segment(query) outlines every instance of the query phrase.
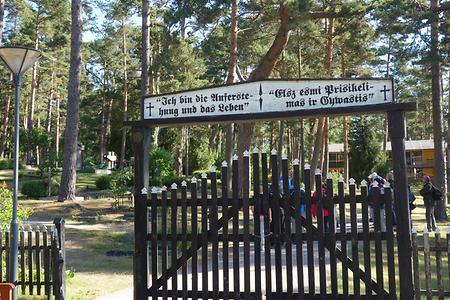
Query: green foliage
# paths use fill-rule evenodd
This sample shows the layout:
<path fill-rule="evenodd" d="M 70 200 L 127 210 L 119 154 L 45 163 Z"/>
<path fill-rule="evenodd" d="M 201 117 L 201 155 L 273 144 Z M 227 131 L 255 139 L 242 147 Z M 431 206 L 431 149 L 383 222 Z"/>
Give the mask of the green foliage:
<path fill-rule="evenodd" d="M 117 197 L 127 192 L 131 191 L 131 188 L 133 184 L 133 173 L 132 169 L 127 168 L 112 174 L 110 183 L 110 187 L 112 192 L 115 197 Z"/>
<path fill-rule="evenodd" d="M 161 185 L 163 185 L 167 187 L 170 187 L 173 183 L 177 184 L 178 187 L 181 187 L 181 183 L 186 179 L 184 177 L 176 176 L 177 175 L 173 175 L 171 176 L 167 176 L 162 178 L 161 183 Z"/>
<path fill-rule="evenodd" d="M 174 175 L 174 170 L 173 168 L 174 164 L 174 160 L 173 156 L 171 152 L 163 148 L 153 148 L 149 154 L 149 163 L 150 181 L 151 185 L 158 186 L 162 184 L 162 179 L 166 177 Z"/>
<path fill-rule="evenodd" d="M 0 170 L 5 170 L 14 168 L 13 167 L 13 160 L 9 159 L 4 159 L 0 158 Z"/>
<path fill-rule="evenodd" d="M 350 176 L 356 179 L 357 182 L 368 177 L 367 176 L 374 171 L 381 174 L 385 174 L 389 169 L 386 165 L 386 156 L 382 154 L 381 145 L 381 141 L 377 132 L 377 127 L 379 123 L 374 117 L 357 116 L 359 117 L 353 117 L 351 121 L 349 141 Z"/>
<path fill-rule="evenodd" d="M 29 197 L 44 197 L 48 196 L 48 184 L 47 180 L 35 180 L 31 181 L 28 181 L 23 184 L 21 192 L 25 195 Z M 58 195 L 59 191 L 59 184 L 56 182 L 52 181 L 51 194 L 53 196 Z"/>
<path fill-rule="evenodd" d="M 12 219 L 13 199 L 13 194 L 11 190 L 7 188 L 6 184 L 0 184 L 0 228 L 4 228 L 9 225 Z M 25 220 L 31 215 L 31 210 L 23 207 L 24 206 L 18 205 L 18 209 L 17 214 L 19 222 Z"/>
<path fill-rule="evenodd" d="M 95 182 L 96 188 L 100 190 L 107 190 L 111 189 L 111 185 L 112 175 L 108 174 L 109 175 L 103 175 L 97 178 Z"/>

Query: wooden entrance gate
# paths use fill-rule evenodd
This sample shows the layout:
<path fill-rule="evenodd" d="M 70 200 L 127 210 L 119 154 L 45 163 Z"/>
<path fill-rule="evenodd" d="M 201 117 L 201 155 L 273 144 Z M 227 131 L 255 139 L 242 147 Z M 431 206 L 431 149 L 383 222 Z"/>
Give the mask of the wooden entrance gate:
<path fill-rule="evenodd" d="M 225 162 L 219 174 L 213 169 L 209 175 L 204 174 L 198 183 L 194 177 L 189 186 L 185 183 L 179 188 L 174 184 L 168 191 L 164 188 L 159 192 L 154 188 L 147 204 L 149 209 L 150 287 L 147 294 L 153 298 L 232 299 L 281 299 L 325 297 L 335 296 L 372 298 L 397 299 L 396 269 L 394 259 L 396 252 L 394 238 L 391 189 L 386 186 L 382 195 L 375 188 L 369 197 L 366 181 L 361 184 L 360 195 L 357 195 L 355 182 L 350 179 L 349 194 L 344 196 L 344 183 L 342 178 L 337 184 L 331 178 L 327 178 L 322 189 L 322 176 L 317 169 L 314 184 L 310 183 L 310 168 L 304 170 L 304 193 L 300 191 L 300 169 L 298 161 L 294 161 L 291 171 L 287 159 L 283 159 L 279 170 L 277 153 L 271 154 L 269 166 L 267 154 L 255 151 L 250 159 L 248 153 L 244 154 L 243 166 L 239 166 L 236 156 L 232 166 L 232 194 L 228 192 L 225 180 L 217 186 L 217 177 L 227 178 L 228 168 Z M 242 198 L 237 194 L 239 180 L 244 184 Z M 369 221 L 369 203 L 373 206 L 374 216 L 373 221 Z M 239 168 L 243 168 L 243 177 L 239 178 Z M 278 176 L 281 172 L 283 178 L 279 183 Z M 315 197 L 311 197 L 311 191 L 315 189 Z M 291 184 L 288 175 L 293 174 Z M 270 216 L 273 222 L 271 231 Z"/>
<path fill-rule="evenodd" d="M 171 106 L 179 99 L 185 105 L 192 105 L 195 93 L 178 94 L 143 100 L 141 121 L 129 122 L 132 127 L 132 140 L 135 156 L 135 226 L 134 299 L 182 298 L 199 299 L 287 299 L 291 298 L 302 299 L 372 299 L 414 299 L 410 219 L 407 191 L 405 144 L 405 112 L 417 109 L 415 103 L 387 102 L 389 81 L 367 81 L 360 84 L 337 84 L 328 92 L 344 93 L 342 86 L 356 95 L 345 99 L 376 100 L 373 104 L 366 102 L 352 106 L 342 102 L 344 98 L 330 98 L 326 95 L 308 102 L 309 108 L 290 110 L 292 102 L 276 90 L 278 82 L 248 82 L 249 89 L 259 90 L 253 94 L 234 91 L 235 99 L 243 99 L 248 102 L 234 108 L 249 108 L 249 113 L 221 115 L 195 115 L 195 110 L 187 106 L 180 111 L 193 117 L 166 117 L 166 115 L 181 112 Z M 326 179 L 327 195 L 322 194 L 322 179 L 320 174 L 315 175 L 315 182 L 309 182 L 311 170 L 307 169 L 301 174 L 298 162 L 289 163 L 283 158 L 278 166 L 276 153 L 269 157 L 263 153 L 244 154 L 242 167 L 235 158 L 231 167 L 223 166 L 219 173 L 215 171 L 180 187 L 173 185 L 168 189 L 148 191 L 148 156 L 151 127 L 185 124 L 319 116 L 359 114 L 366 113 L 388 113 L 395 182 L 394 192 L 386 185 L 383 195 L 376 190 L 368 196 L 367 186 L 361 185 L 358 191 L 354 181 L 348 187 L 350 195 L 344 195 L 344 183 Z M 209 92 L 199 91 L 198 99 L 204 106 L 215 97 L 217 89 Z M 217 177 L 226 178 L 228 172 L 232 172 L 233 186 L 229 192 L 223 180 L 218 187 Z M 320 79 L 316 85 L 318 92 L 326 91 Z M 397 213 L 395 231 L 393 224 L 392 205 Z M 341 101 L 341 106 L 326 107 L 331 101 Z M 303 178 L 305 195 L 300 192 L 300 174 Z M 373 218 L 369 221 L 369 202 L 374 210 Z M 290 192 L 289 177 L 293 178 L 293 193 Z M 244 187 L 242 193 L 237 192 L 239 183 Z M 287 111 L 277 111 L 280 103 Z M 313 205 L 318 216 L 311 216 Z M 324 219 L 325 208 L 328 213 L 328 221 Z M 312 198 L 311 190 L 316 190 L 316 197 Z M 317 101 L 325 108 L 316 108 Z"/>

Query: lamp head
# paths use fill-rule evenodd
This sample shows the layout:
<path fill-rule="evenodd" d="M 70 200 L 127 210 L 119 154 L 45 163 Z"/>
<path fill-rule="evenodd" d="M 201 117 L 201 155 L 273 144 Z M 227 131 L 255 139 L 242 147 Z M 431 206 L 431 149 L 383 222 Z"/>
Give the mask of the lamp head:
<path fill-rule="evenodd" d="M 5 63 L 10 71 L 15 75 L 22 75 L 41 57 L 41 53 L 35 49 L 23 47 L 0 47 L 0 56 L 1 60 Z"/>

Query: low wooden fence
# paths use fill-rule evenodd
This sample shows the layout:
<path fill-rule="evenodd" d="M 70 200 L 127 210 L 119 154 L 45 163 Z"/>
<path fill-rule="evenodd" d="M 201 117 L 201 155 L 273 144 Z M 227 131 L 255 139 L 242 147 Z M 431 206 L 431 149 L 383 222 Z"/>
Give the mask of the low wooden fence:
<path fill-rule="evenodd" d="M 65 260 L 64 237 L 64 220 L 61 218 L 54 220 L 53 224 L 46 225 L 38 224 L 27 224 L 21 227 L 19 231 L 18 260 L 18 281 L 14 283 L 18 288 L 18 293 L 29 295 L 46 295 L 49 300 L 52 295 L 57 299 L 64 299 L 65 289 Z M 0 269 L 0 282 L 10 282 L 8 271 L 10 262 L 10 233 L 8 229 L 0 231 L 0 246 L 1 250 Z"/>
<path fill-rule="evenodd" d="M 448 299 L 450 296 L 450 228 L 445 234 L 444 238 L 439 230 L 435 232 L 428 232 L 426 228 L 420 233 L 413 229 L 412 234 L 413 255 L 415 299 L 423 299 L 421 298 L 431 299 L 435 298 L 440 299 Z"/>

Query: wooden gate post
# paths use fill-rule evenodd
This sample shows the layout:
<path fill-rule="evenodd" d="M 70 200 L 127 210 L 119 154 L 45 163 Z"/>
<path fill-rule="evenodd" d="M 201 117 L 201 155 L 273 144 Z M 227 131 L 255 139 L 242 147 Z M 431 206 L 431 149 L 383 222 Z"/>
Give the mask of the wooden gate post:
<path fill-rule="evenodd" d="M 397 230 L 398 256 L 400 283 L 400 299 L 408 300 L 413 299 L 414 291 L 412 276 L 413 276 L 412 259 L 411 226 L 409 204 L 408 200 L 406 159 L 405 150 L 405 115 L 404 111 L 388 111 L 389 126 L 392 148 L 392 158 L 394 170 L 394 181 L 395 179 L 394 192 L 395 209 L 397 216 Z"/>
<path fill-rule="evenodd" d="M 143 126 L 132 126 L 132 143 L 134 154 L 134 195 L 135 203 L 134 207 L 135 223 L 134 227 L 135 233 L 135 249 L 133 266 L 134 272 L 134 300 L 148 299 L 148 252 L 147 229 L 148 216 L 147 207 L 147 193 L 149 181 L 148 163 L 148 152 L 150 148 L 150 129 Z"/>

